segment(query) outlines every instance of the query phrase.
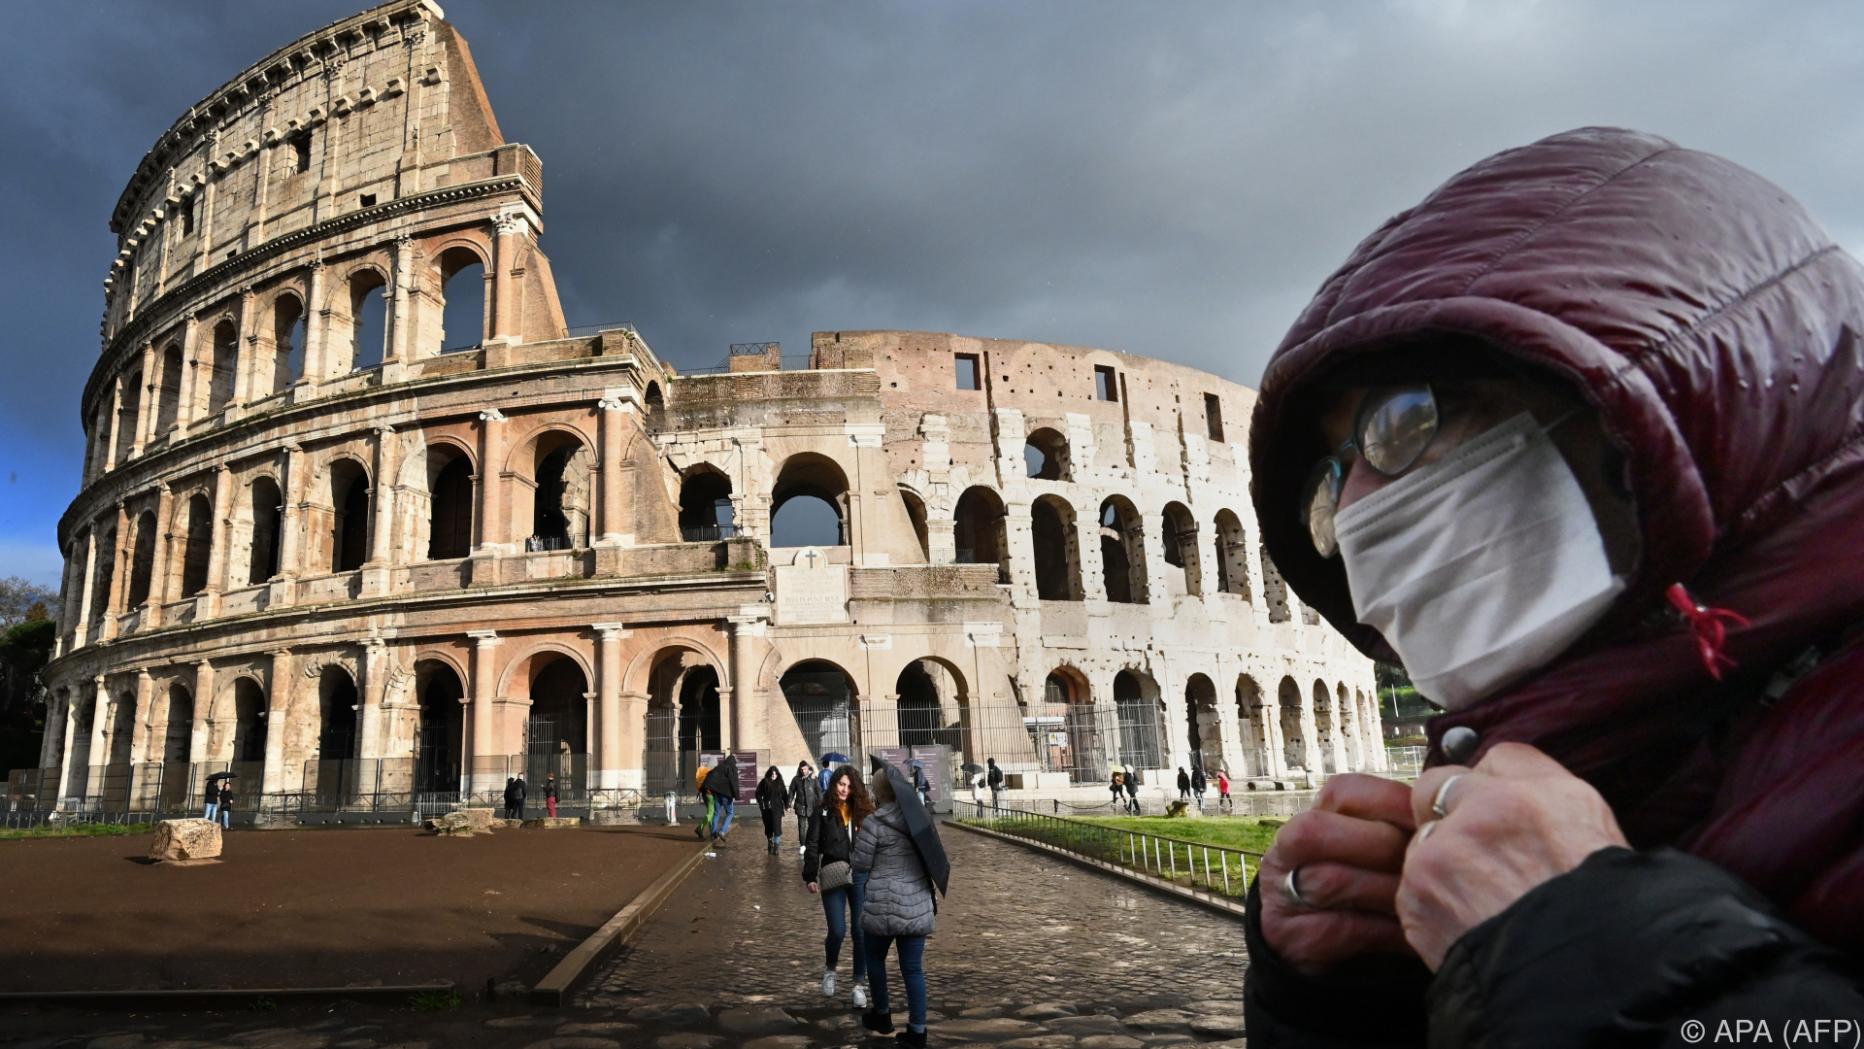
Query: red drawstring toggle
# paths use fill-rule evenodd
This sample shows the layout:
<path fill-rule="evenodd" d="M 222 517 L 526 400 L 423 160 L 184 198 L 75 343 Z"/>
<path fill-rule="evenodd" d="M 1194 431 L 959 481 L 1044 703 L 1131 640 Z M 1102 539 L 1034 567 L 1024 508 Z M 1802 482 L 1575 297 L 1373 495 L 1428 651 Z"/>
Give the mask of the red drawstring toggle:
<path fill-rule="evenodd" d="M 1689 623 L 1705 668 L 1713 679 L 1721 681 L 1723 667 L 1733 668 L 1737 663 L 1723 651 L 1728 625 L 1744 627 L 1749 625 L 1748 619 L 1730 610 L 1701 605 L 1688 593 L 1683 584 L 1675 583 L 1665 592 L 1669 601 Z"/>

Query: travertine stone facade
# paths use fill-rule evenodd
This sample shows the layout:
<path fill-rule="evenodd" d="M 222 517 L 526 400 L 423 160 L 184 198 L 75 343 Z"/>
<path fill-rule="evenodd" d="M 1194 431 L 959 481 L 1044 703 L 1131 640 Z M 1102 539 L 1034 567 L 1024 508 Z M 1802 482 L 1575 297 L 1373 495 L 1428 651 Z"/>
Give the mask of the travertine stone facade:
<path fill-rule="evenodd" d="M 82 400 L 88 447 L 81 490 L 61 521 L 65 599 L 42 772 L 67 803 L 119 794 L 134 804 L 196 794 L 207 771 L 238 768 L 244 792 L 281 811 L 359 795 L 496 793 L 518 769 L 558 772 L 577 805 L 621 809 L 681 779 L 697 750 L 739 747 L 789 765 L 825 747 L 947 743 L 958 761 L 992 757 L 1036 783 L 1101 782 L 1111 762 L 1167 770 L 1196 760 L 1265 782 L 1384 765 L 1370 665 L 1291 599 L 1256 542 L 1243 443 L 1253 392 L 1201 372 L 1106 351 L 911 332 L 818 333 L 806 368 L 785 369 L 775 345 L 735 347 L 728 370 L 681 376 L 630 329 L 570 334 L 542 251 L 542 164 L 526 146 L 504 142 L 464 40 L 428 0 L 396 0 L 293 41 L 194 106 L 146 155 L 111 218 L 121 249 L 107 279 L 102 354 Z M 482 301 L 479 332 L 444 331 L 448 296 Z M 809 545 L 786 545 L 785 507 L 815 508 Z"/>

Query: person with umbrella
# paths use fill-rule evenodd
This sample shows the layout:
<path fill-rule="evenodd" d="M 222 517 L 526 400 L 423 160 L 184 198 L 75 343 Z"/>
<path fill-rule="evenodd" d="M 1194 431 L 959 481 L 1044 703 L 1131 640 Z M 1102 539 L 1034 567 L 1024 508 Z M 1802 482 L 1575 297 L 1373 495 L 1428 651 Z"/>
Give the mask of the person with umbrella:
<path fill-rule="evenodd" d="M 233 795 L 231 787 L 231 783 L 234 777 L 230 774 L 221 780 L 218 796 L 219 815 L 224 829 L 230 830 L 231 822 L 231 812 L 233 805 Z"/>
<path fill-rule="evenodd" d="M 861 924 L 864 933 L 873 1005 L 861 1018 L 866 1029 L 883 1034 L 894 1031 L 885 968 L 886 955 L 897 945 L 899 973 L 906 990 L 908 1012 L 907 1027 L 896 1039 L 902 1045 L 920 1047 L 927 1045 L 927 995 L 923 962 L 926 941 L 936 928 L 936 894 L 947 891 L 950 867 L 930 814 L 899 769 L 876 760 L 873 790 L 876 807 L 856 836 L 850 862 L 856 872 L 867 872 Z"/>
<path fill-rule="evenodd" d="M 1112 796 L 1112 804 L 1117 807 L 1122 807 L 1124 799 L 1125 777 L 1123 769 L 1116 766 L 1111 771 L 1109 789 Z"/>
<path fill-rule="evenodd" d="M 966 762 L 959 767 L 966 774 L 969 781 L 973 804 L 981 809 L 982 803 L 982 793 L 985 783 L 984 767 L 972 762 Z"/>
<path fill-rule="evenodd" d="M 1000 805 L 1000 796 L 1003 786 L 1003 774 L 993 757 L 988 757 L 987 762 L 988 767 L 987 776 L 987 783 L 990 790 L 992 807 L 996 810 Z"/>
<path fill-rule="evenodd" d="M 234 778 L 234 774 L 229 771 L 223 771 L 209 776 L 206 782 L 204 794 L 205 809 L 203 818 L 213 822 L 216 818 L 219 806 L 220 784 L 224 781 Z"/>

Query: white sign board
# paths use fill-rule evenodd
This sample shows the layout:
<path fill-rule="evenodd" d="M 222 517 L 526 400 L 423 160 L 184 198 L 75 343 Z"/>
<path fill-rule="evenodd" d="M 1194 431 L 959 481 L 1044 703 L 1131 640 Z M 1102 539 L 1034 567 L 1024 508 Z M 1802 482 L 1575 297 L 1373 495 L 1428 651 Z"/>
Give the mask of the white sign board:
<path fill-rule="evenodd" d="M 780 625 L 848 623 L 848 566 L 830 564 L 826 554 L 819 547 L 804 547 L 797 551 L 792 564 L 775 566 L 775 620 Z"/>

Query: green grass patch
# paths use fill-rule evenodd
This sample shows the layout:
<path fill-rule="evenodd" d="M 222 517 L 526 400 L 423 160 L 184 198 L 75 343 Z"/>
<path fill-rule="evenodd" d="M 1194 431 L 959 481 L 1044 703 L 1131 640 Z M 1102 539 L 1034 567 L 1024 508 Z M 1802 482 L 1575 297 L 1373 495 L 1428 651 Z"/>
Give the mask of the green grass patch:
<path fill-rule="evenodd" d="M 963 821 L 1005 834 L 1053 845 L 1084 856 L 1123 866 L 1188 887 L 1240 898 L 1255 876 L 1260 856 L 1272 840 L 1280 822 L 1266 817 L 1210 817 L 1198 818 L 1134 817 L 1093 817 L 1064 820 L 981 819 Z M 1205 845 L 1257 854 L 1247 856 L 1200 847 Z M 1136 832 L 1175 840 L 1161 841 L 1120 832 Z"/>
<path fill-rule="evenodd" d="M 1273 840 L 1282 820 L 1272 820 L 1277 826 L 1263 826 L 1263 817 L 1238 817 L 1208 816 L 1193 818 L 1169 818 L 1161 816 L 1108 817 L 1084 817 L 1082 821 L 1116 829 L 1147 833 L 1180 840 L 1220 846 L 1261 854 L 1265 852 Z"/>
<path fill-rule="evenodd" d="M 141 824 L 87 823 L 81 822 L 73 824 L 56 824 L 22 828 L 0 829 L 0 841 L 30 839 L 55 838 L 106 837 L 146 834 L 152 831 L 152 826 Z"/>
<path fill-rule="evenodd" d="M 454 990 L 436 990 L 418 993 L 411 997 L 411 1004 L 415 1010 L 426 1012 L 450 1011 L 459 1008 L 463 1001 L 462 996 Z"/>

